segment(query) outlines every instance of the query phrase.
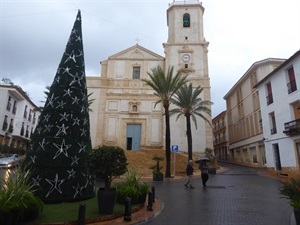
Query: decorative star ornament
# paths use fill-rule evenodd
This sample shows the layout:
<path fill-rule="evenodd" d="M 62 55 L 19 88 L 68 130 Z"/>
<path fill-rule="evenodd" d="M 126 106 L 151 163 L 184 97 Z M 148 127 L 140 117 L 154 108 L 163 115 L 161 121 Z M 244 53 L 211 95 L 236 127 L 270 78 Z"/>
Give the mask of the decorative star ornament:
<path fill-rule="evenodd" d="M 49 118 L 52 117 L 48 114 L 47 113 L 44 117 L 43 123 L 44 122 L 49 122 Z"/>
<path fill-rule="evenodd" d="M 68 121 L 69 113 L 68 115 L 65 111 L 63 114 L 60 114 L 61 118 L 60 121 L 64 121 L 62 120 Z"/>
<path fill-rule="evenodd" d="M 46 142 L 45 138 L 43 138 L 42 142 L 39 142 L 40 149 L 41 147 L 44 152 L 45 150 L 46 145 L 50 142 Z"/>
<path fill-rule="evenodd" d="M 91 179 L 92 178 L 91 175 L 86 174 L 82 173 L 82 175 L 86 178 L 86 182 L 84 187 L 86 188 L 90 182 L 91 185 L 92 184 Z"/>
<path fill-rule="evenodd" d="M 35 178 L 32 178 L 33 182 L 32 185 L 35 186 L 40 186 L 40 183 L 41 179 L 39 175 Z"/>
<path fill-rule="evenodd" d="M 81 128 L 83 129 L 80 129 L 81 132 L 81 136 L 86 136 L 86 134 L 87 130 L 85 128 Z"/>
<path fill-rule="evenodd" d="M 50 97 L 47 98 L 48 102 L 48 104 L 44 107 L 48 107 L 46 106 L 51 105 L 51 107 L 55 107 L 53 106 L 54 102 L 54 100 L 55 102 L 58 97 L 54 97 L 54 94 L 51 94 L 53 95 L 49 98 Z M 47 121 L 48 123 L 48 120 Z"/>
<path fill-rule="evenodd" d="M 74 124 L 79 125 L 80 125 L 80 119 L 76 117 L 76 118 L 73 119 L 73 124 L 71 125 L 76 125 Z"/>
<path fill-rule="evenodd" d="M 30 160 L 29 164 L 35 164 L 35 161 L 37 157 L 36 155 L 32 155 L 34 156 L 30 156 Z"/>
<path fill-rule="evenodd" d="M 53 143 L 54 145 L 58 150 L 53 158 L 54 159 L 56 159 L 60 154 L 64 154 L 67 158 L 68 157 L 68 153 L 67 151 L 71 146 L 72 145 L 67 145 L 65 144 L 65 140 L 63 139 L 62 143 L 59 145 L 55 143 Z"/>
<path fill-rule="evenodd" d="M 57 133 L 56 132 L 56 136 L 59 136 L 60 134 L 67 135 L 67 129 L 70 127 L 65 127 L 65 125 L 63 124 L 60 126 L 57 125 L 56 127 L 59 129 Z"/>
<path fill-rule="evenodd" d="M 75 175 L 76 171 L 74 171 L 73 167 L 72 170 L 67 170 L 67 171 L 69 175 L 68 174 L 68 179 L 72 178 L 71 177 L 75 178 Z"/>
<path fill-rule="evenodd" d="M 45 179 L 51 186 L 51 187 L 46 196 L 47 197 L 55 190 L 56 190 L 61 194 L 62 194 L 61 187 L 60 187 L 65 180 L 63 179 L 59 180 L 57 172 L 54 179 L 55 180 Z"/>
<path fill-rule="evenodd" d="M 75 191 L 75 193 L 73 197 L 74 199 L 79 193 L 82 197 L 82 193 L 81 192 L 84 187 L 80 187 L 79 182 L 76 187 L 74 186 L 72 186 Z"/>
<path fill-rule="evenodd" d="M 79 159 L 75 154 L 75 157 L 71 157 L 72 161 L 71 166 L 74 166 L 72 165 L 77 164 L 78 166 L 79 161 L 78 163 Z"/>
<path fill-rule="evenodd" d="M 80 143 L 78 143 L 80 148 L 79 151 L 80 154 L 83 150 L 84 153 L 86 151 L 86 147 L 87 147 L 82 141 L 81 145 Z"/>
<path fill-rule="evenodd" d="M 52 125 L 49 124 L 45 125 L 45 127 L 44 134 L 46 132 L 50 132 L 52 127 L 54 126 Z"/>

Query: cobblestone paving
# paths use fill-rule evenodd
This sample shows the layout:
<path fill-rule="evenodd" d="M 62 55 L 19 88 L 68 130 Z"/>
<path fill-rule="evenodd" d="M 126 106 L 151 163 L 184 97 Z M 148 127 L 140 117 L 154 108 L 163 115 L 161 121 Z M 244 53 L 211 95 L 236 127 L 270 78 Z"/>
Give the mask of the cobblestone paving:
<path fill-rule="evenodd" d="M 229 168 L 225 173 L 210 176 L 206 189 L 201 186 L 201 181 L 199 176 L 194 178 L 193 183 L 196 189 L 184 189 L 184 181 L 170 182 L 152 182 L 156 189 L 156 197 L 160 199 L 164 202 L 164 209 L 162 213 L 153 219 L 141 224 L 154 225 L 289 225 L 292 210 L 286 199 L 282 199 L 278 192 L 280 181 L 272 178 L 257 175 L 258 169 L 230 165 L 225 165 Z"/>

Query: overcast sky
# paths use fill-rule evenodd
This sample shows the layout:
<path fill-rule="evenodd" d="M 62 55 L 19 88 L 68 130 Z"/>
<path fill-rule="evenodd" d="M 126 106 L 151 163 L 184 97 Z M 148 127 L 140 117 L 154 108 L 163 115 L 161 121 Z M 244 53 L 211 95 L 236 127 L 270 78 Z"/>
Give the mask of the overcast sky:
<path fill-rule="evenodd" d="M 66 45 L 77 14 L 77 9 L 81 9 L 86 70 L 86 76 L 100 76 L 100 66 L 99 62 L 106 59 L 110 56 L 134 45 L 138 42 L 142 46 L 164 57 L 164 53 L 162 43 L 167 42 L 167 36 L 166 11 L 171 0 L 56 0 L 34 0 L 30 1 L 22 0 L 0 0 L 0 80 L 5 77 L 10 78 L 14 84 L 21 86 L 29 95 L 35 104 L 42 105 L 40 101 L 44 100 L 44 88 L 51 85 Z M 204 36 L 209 43 L 208 62 L 211 81 L 212 111 L 213 117 L 226 109 L 223 97 L 254 62 L 269 58 L 288 58 L 300 49 L 300 0 L 203 0 L 202 3 L 205 9 L 204 18 Z"/>

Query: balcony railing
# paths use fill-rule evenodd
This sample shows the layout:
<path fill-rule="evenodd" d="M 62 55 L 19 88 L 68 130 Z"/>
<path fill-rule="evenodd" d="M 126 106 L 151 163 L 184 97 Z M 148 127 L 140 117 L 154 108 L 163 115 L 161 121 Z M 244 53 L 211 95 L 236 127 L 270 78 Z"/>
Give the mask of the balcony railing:
<path fill-rule="evenodd" d="M 215 124 L 214 128 L 213 126 L 213 131 L 216 131 L 220 129 L 225 127 L 225 123 L 223 122 L 219 124 Z"/>
<path fill-rule="evenodd" d="M 288 122 L 284 124 L 284 128 L 285 128 L 283 132 L 284 133 L 288 135 L 299 134 L 300 132 L 300 119 L 296 119 L 298 120 L 295 120 Z"/>
<path fill-rule="evenodd" d="M 220 138 L 214 140 L 213 143 L 214 145 L 226 142 L 227 140 L 225 135 L 224 137 L 220 137 Z"/>

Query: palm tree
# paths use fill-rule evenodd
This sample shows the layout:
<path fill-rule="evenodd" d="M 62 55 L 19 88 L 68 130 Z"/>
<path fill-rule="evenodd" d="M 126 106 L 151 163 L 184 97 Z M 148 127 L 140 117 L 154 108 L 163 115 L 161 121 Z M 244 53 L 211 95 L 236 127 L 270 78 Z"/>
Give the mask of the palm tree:
<path fill-rule="evenodd" d="M 209 107 L 207 107 L 214 103 L 210 101 L 200 99 L 200 95 L 203 90 L 204 89 L 199 86 L 193 89 L 191 82 L 189 85 L 185 84 L 177 91 L 175 96 L 171 100 L 173 104 L 179 107 L 171 110 L 169 115 L 178 114 L 176 121 L 183 114 L 186 118 L 187 139 L 188 149 L 188 157 L 190 161 L 192 158 L 192 144 L 191 121 L 191 117 L 194 122 L 197 130 L 197 123 L 196 116 L 200 116 L 203 120 L 211 125 L 210 121 L 201 113 L 203 112 L 211 116 L 211 111 Z"/>
<path fill-rule="evenodd" d="M 182 75 L 181 71 L 178 71 L 173 77 L 173 72 L 174 68 L 173 66 L 168 68 L 167 73 L 159 66 L 158 66 L 150 70 L 152 71 L 147 73 L 150 79 L 142 79 L 148 86 L 152 87 L 155 92 L 154 95 L 159 98 L 155 105 L 155 107 L 158 103 L 162 103 L 163 107 L 164 107 L 165 121 L 166 130 L 165 133 L 166 157 L 166 170 L 165 177 L 171 177 L 171 169 L 170 162 L 171 158 L 170 145 L 171 142 L 170 137 L 170 124 L 169 111 L 169 107 L 171 103 L 171 98 L 180 87 L 188 81 L 186 79 L 187 75 Z"/>

